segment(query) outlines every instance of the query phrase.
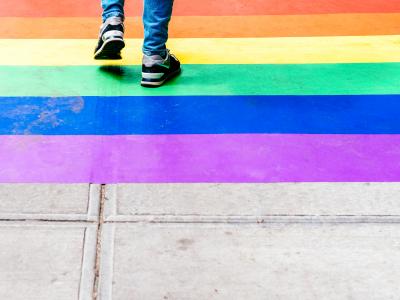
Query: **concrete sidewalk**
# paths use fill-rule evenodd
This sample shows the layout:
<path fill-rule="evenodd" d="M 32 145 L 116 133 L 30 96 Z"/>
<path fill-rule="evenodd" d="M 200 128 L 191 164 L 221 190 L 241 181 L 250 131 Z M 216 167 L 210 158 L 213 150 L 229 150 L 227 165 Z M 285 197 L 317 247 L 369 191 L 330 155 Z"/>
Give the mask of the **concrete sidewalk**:
<path fill-rule="evenodd" d="M 0 185 L 0 299 L 36 299 L 40 300 L 57 299 L 162 299 L 252 299 L 400 299 L 400 183 L 302 183 L 298 184 L 177 184 L 77 185 Z"/>

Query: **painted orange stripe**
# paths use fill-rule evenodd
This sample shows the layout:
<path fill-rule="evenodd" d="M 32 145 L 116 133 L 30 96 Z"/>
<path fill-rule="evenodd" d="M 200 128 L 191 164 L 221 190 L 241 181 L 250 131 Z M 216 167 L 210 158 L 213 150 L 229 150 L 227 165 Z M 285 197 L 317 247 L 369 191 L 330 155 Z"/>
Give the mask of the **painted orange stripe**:
<path fill-rule="evenodd" d="M 211 0 L 204 0 L 193 2 L 193 0 L 181 0 L 175 2 L 174 15 L 196 15 L 200 16 L 227 15 L 259 15 L 282 14 L 313 14 L 336 13 L 389 13 L 400 12 L 400 0 L 394 0 L 296 0 L 225 0 L 221 1 Z M 99 16 L 101 11 L 100 6 L 100 0 L 65 0 L 61 1 L 47 0 L 2 0 L 0 3 L 0 17 L 14 17 L 18 16 L 23 17 L 80 17 Z M 133 16 L 141 14 L 142 1 L 126 1 L 126 15 Z"/>
<path fill-rule="evenodd" d="M 179 16 L 174 18 L 171 24 L 171 37 L 247 37 L 326 36 L 355 35 L 359 36 L 366 35 L 400 35 L 400 13 L 398 14 L 350 14 L 316 15 L 276 16 L 253 16 L 239 17 L 235 16 L 207 17 L 185 17 Z M 2 18 L 0 25 L 0 38 L 91 38 L 96 37 L 100 22 L 98 18 Z M 127 38 L 140 38 L 144 35 L 140 18 L 134 17 L 126 20 Z"/>

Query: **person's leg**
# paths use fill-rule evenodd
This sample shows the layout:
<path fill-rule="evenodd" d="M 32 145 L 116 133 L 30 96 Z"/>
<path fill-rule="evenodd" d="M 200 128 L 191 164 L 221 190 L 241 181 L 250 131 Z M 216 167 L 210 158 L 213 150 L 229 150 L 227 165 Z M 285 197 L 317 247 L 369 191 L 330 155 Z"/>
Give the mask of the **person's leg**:
<path fill-rule="evenodd" d="M 102 16 L 103 22 L 100 28 L 99 38 L 98 43 L 95 49 L 94 59 L 121 59 L 121 50 L 125 47 L 124 36 L 124 27 L 123 23 L 124 19 L 124 0 L 102 0 L 102 4 L 103 12 Z"/>
<path fill-rule="evenodd" d="M 143 53 L 148 56 L 155 55 L 160 55 L 165 58 L 166 52 L 166 44 L 168 37 L 168 27 L 171 17 L 173 4 L 173 0 L 144 0 L 144 11 L 143 16 L 144 32 L 144 36 Z"/>
<path fill-rule="evenodd" d="M 114 17 L 120 17 L 123 21 L 124 19 L 124 0 L 102 0 L 101 5 L 103 10 L 102 17 L 103 22 L 105 22 L 107 18 Z"/>
<path fill-rule="evenodd" d="M 168 27 L 172 12 L 173 0 L 144 0 L 144 12 L 143 16 L 144 32 L 142 75 L 141 85 L 147 87 L 154 87 L 162 85 L 166 81 L 181 73 L 180 61 L 173 55 L 169 51 L 166 47 L 166 43 L 168 39 Z"/>

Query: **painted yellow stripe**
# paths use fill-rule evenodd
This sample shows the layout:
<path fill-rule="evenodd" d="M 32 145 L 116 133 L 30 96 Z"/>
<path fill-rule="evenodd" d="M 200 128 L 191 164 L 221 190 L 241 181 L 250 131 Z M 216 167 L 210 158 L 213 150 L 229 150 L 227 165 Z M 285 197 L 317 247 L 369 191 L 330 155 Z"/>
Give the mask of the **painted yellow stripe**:
<path fill-rule="evenodd" d="M 337 37 L 269 38 L 257 38 L 171 39 L 168 45 L 184 63 L 191 64 L 293 64 L 326 63 L 384 62 L 400 62 L 400 34 L 390 36 L 359 36 Z M 88 39 L 24 39 L 20 40 L 4 39 L 0 41 L 0 65 L 39 65 L 43 66 L 64 65 L 100 65 L 109 64 L 136 65 L 141 63 L 141 39 L 127 39 L 127 46 L 124 52 L 125 59 L 118 61 L 96 61 L 92 59 L 93 48 L 97 41 Z"/>

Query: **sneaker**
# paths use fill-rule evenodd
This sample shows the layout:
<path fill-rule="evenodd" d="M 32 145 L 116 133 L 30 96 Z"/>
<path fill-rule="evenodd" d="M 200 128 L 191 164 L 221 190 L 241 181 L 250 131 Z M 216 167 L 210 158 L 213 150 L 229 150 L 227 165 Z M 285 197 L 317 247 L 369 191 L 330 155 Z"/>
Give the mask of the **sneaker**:
<path fill-rule="evenodd" d="M 125 47 L 124 38 L 124 27 L 123 23 L 122 18 L 118 17 L 110 17 L 101 25 L 98 44 L 95 50 L 94 59 L 121 59 L 121 50 Z"/>
<path fill-rule="evenodd" d="M 142 78 L 141 85 L 145 87 L 155 87 L 160 86 L 170 79 L 180 74 L 181 70 L 180 63 L 178 59 L 172 54 L 167 49 L 167 54 L 165 58 L 163 58 L 159 55 L 146 56 L 146 55 L 143 56 L 142 73 Z"/>

